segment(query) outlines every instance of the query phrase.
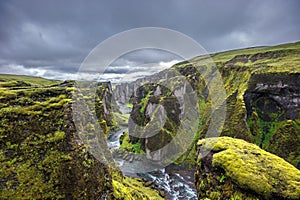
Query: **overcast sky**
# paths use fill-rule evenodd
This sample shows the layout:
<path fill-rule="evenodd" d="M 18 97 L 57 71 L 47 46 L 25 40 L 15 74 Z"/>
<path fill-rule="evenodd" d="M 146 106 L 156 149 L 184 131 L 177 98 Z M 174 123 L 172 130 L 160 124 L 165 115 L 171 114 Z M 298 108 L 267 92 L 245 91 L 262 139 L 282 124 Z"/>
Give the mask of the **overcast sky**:
<path fill-rule="evenodd" d="M 162 27 L 179 31 L 193 38 L 209 52 L 215 52 L 252 46 L 269 45 L 292 42 L 300 40 L 300 0 L 228 0 L 224 1 L 178 0 L 109 0 L 105 1 L 61 0 L 42 1 L 36 0 L 1 0 L 0 5 L 0 73 L 7 73 L 33 75 L 56 79 L 72 79 L 78 70 L 80 64 L 92 49 L 102 41 L 117 33 L 139 27 Z M 102 78 L 107 79 L 119 80 L 126 75 L 127 77 L 134 74 L 138 77 L 156 72 L 166 68 L 179 61 L 179 57 L 166 52 L 150 50 L 144 50 L 128 54 L 115 61 Z"/>

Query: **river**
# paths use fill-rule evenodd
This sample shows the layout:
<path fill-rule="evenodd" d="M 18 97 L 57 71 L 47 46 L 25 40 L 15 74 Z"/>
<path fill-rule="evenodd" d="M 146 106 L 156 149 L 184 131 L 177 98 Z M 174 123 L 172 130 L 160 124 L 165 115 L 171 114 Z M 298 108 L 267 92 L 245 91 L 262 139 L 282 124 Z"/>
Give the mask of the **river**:
<path fill-rule="evenodd" d="M 127 173 L 124 173 L 125 176 L 128 176 L 141 178 L 152 185 L 155 185 L 156 188 L 165 192 L 165 199 L 174 200 L 197 200 L 197 195 L 194 183 L 194 169 L 186 169 L 178 166 L 172 165 L 162 168 L 146 173 L 140 173 L 136 174 L 134 171 L 130 172 L 130 169 L 135 169 L 142 163 L 137 159 L 124 159 L 121 157 L 115 157 L 116 162 L 122 169 L 126 168 Z M 128 130 L 128 127 L 121 127 L 116 131 L 111 131 L 108 137 L 107 143 L 111 151 L 117 150 L 118 152 L 120 145 L 120 138 L 123 133 Z M 130 113 L 131 109 L 122 104 L 117 104 L 122 114 Z"/>

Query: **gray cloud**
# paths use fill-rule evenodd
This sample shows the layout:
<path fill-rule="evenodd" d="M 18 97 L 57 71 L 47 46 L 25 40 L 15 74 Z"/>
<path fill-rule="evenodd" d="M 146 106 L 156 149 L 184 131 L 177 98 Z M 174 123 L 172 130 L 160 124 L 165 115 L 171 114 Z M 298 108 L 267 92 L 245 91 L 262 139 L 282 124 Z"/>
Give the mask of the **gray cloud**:
<path fill-rule="evenodd" d="M 157 0 L 147 1 L 135 0 L 119 1 L 115 0 L 93 1 L 86 2 L 78 0 L 72 1 L 63 0 L 43 1 L 33 0 L 21 1 L 15 0 L 7 1 L 0 1 L 0 73 L 6 73 L 11 69 L 10 73 L 19 73 L 23 70 L 25 74 L 39 70 L 48 78 L 62 78 L 75 73 L 86 56 L 98 43 L 115 34 L 133 28 L 151 26 L 170 28 L 186 34 L 196 40 L 209 52 L 215 52 L 230 49 L 261 45 L 271 45 L 300 40 L 300 14 L 298 10 L 300 6 L 300 2 L 296 0 L 285 1 L 281 0 L 252 1 L 240 0 L 216 1 L 208 1 L 190 0 L 186 1 L 176 0 L 165 1 Z M 140 51 L 122 57 L 113 63 L 112 67 L 108 68 L 106 73 L 115 74 L 129 73 L 126 67 L 131 66 L 131 70 L 135 72 L 144 70 L 138 70 L 138 66 L 143 64 L 163 61 L 168 62 L 179 59 L 175 56 L 156 51 Z M 20 71 L 12 71 L 22 66 Z"/>

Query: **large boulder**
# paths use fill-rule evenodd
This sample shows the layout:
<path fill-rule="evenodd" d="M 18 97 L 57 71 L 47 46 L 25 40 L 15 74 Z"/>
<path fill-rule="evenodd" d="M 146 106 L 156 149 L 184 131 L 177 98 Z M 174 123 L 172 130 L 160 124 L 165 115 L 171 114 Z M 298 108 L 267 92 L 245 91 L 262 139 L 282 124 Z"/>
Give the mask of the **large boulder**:
<path fill-rule="evenodd" d="M 220 137 L 218 138 L 211 138 L 199 140 L 197 144 L 197 169 L 195 175 L 195 182 L 197 189 L 199 199 L 209 198 L 210 199 L 300 199 L 300 171 L 283 159 L 261 149 L 257 145 L 249 143 L 243 140 L 226 137 Z"/>

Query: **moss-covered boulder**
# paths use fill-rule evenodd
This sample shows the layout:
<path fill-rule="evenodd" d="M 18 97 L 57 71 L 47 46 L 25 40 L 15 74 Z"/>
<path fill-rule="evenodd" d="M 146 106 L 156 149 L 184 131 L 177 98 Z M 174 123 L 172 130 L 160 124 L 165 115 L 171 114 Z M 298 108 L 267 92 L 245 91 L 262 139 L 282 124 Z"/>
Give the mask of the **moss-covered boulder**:
<path fill-rule="evenodd" d="M 261 149 L 257 146 L 240 139 L 235 139 L 228 137 L 220 137 L 218 138 L 209 138 L 198 141 L 197 146 L 198 157 L 197 162 L 197 170 L 195 174 L 195 181 L 199 199 L 209 198 L 210 199 L 300 199 L 300 171 L 290 164 L 281 158 L 276 156 Z"/>

